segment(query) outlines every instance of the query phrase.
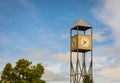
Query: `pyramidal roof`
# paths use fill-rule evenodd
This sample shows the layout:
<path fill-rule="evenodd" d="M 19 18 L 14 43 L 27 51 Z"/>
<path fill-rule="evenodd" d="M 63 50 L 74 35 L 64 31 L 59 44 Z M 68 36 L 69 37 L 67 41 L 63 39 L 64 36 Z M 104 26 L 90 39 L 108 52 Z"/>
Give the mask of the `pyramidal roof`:
<path fill-rule="evenodd" d="M 77 30 L 77 26 L 79 30 L 86 30 L 93 27 L 91 27 L 91 26 L 82 19 L 80 19 L 75 25 L 72 29 L 73 29 Z"/>
<path fill-rule="evenodd" d="M 86 23 L 83 19 L 81 19 L 74 25 L 77 26 L 81 26 L 92 27 L 90 25 Z"/>

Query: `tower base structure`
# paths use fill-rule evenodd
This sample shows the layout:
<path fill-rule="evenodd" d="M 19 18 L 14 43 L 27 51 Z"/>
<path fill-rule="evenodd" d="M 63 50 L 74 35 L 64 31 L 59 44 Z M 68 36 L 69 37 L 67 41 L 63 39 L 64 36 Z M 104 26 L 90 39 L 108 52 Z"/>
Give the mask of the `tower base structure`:
<path fill-rule="evenodd" d="M 70 83 L 84 83 L 86 80 L 87 79 L 91 80 L 92 82 L 93 78 L 93 57 L 92 42 L 92 27 L 85 22 L 84 20 L 80 20 L 74 27 L 70 29 Z M 89 29 L 90 34 L 88 36 L 87 32 Z M 74 29 L 74 34 L 73 32 Z"/>

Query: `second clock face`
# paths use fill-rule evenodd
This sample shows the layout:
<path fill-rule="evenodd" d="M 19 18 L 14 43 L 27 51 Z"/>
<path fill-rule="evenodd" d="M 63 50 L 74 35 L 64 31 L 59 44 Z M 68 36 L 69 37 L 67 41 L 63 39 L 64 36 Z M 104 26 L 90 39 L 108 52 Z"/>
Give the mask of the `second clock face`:
<path fill-rule="evenodd" d="M 80 41 L 81 46 L 86 48 L 89 47 L 89 39 L 86 37 L 82 37 Z"/>
<path fill-rule="evenodd" d="M 74 36 L 72 39 L 72 48 L 75 48 L 76 44 L 76 38 Z"/>

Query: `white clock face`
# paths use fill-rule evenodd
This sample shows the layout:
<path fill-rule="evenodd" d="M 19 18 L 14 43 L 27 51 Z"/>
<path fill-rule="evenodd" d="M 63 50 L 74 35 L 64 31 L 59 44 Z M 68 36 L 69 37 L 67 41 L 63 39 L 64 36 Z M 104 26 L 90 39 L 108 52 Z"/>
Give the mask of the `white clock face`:
<path fill-rule="evenodd" d="M 89 39 L 86 37 L 82 37 L 80 43 L 82 47 L 88 47 L 89 45 Z"/>

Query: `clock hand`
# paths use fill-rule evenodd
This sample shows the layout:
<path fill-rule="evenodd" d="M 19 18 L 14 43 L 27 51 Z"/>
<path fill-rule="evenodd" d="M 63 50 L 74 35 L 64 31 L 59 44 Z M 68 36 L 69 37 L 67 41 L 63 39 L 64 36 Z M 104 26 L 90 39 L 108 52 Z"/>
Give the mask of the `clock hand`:
<path fill-rule="evenodd" d="M 84 42 L 85 43 L 86 43 L 85 39 Z"/>
<path fill-rule="evenodd" d="M 83 39 L 83 46 L 86 42 L 85 39 L 84 41 Z"/>

